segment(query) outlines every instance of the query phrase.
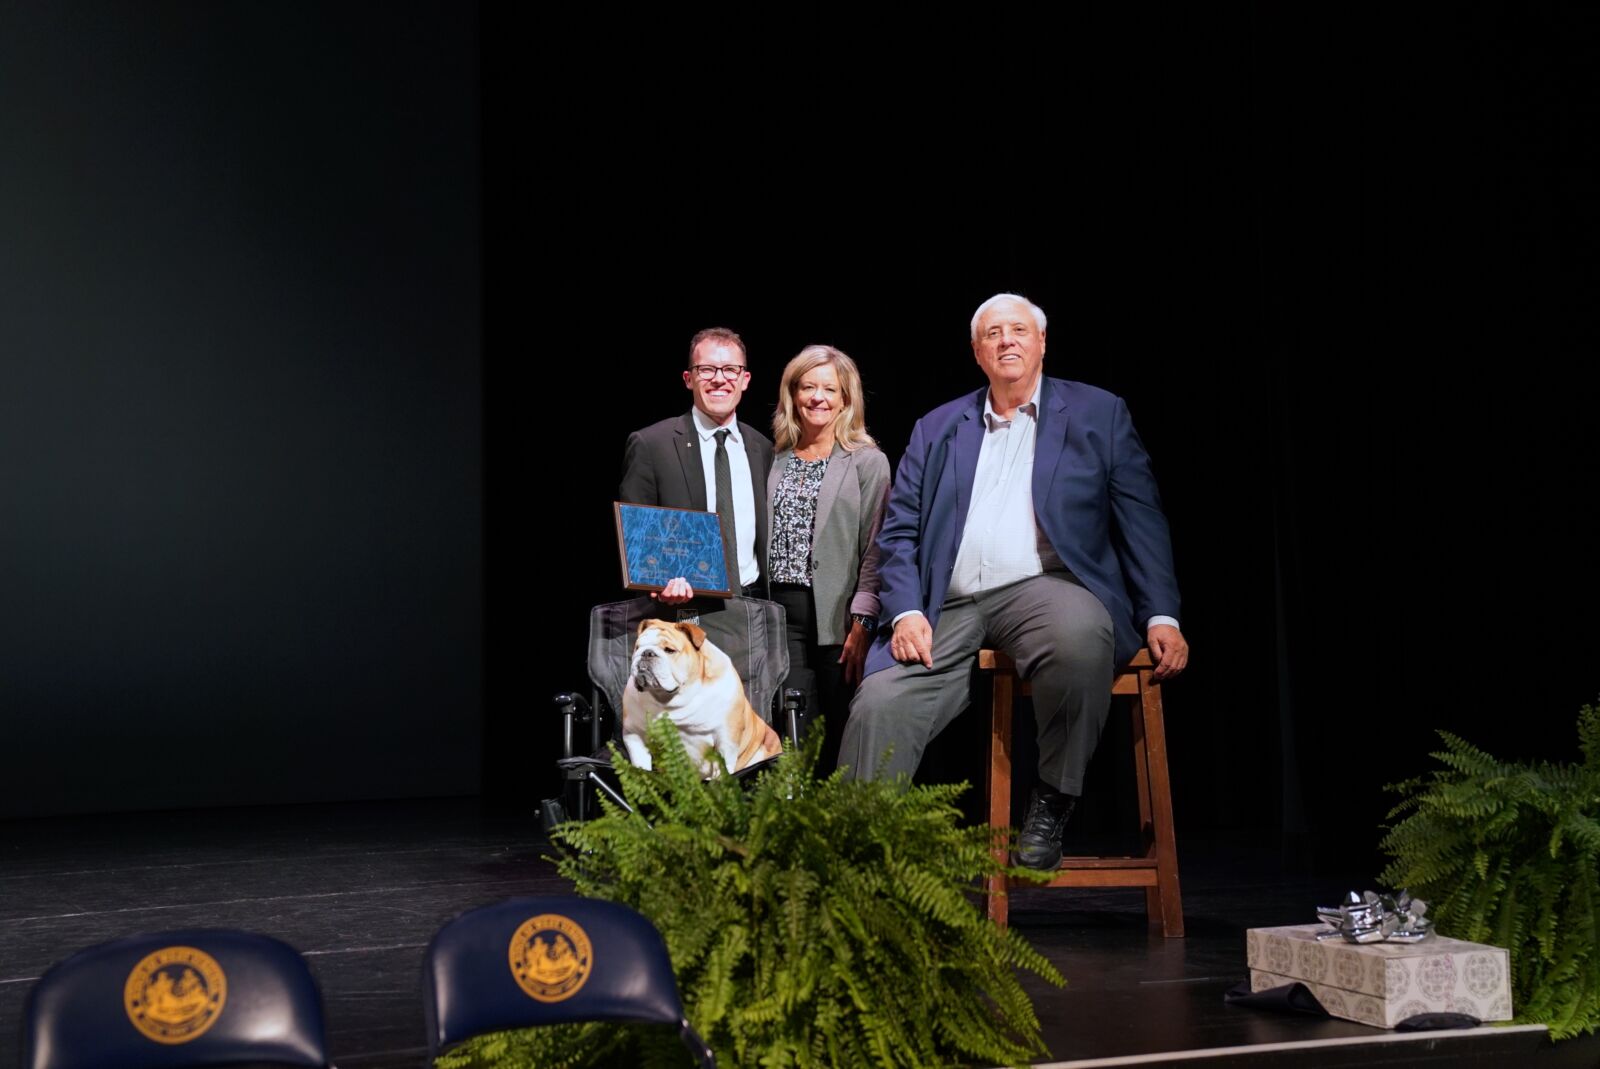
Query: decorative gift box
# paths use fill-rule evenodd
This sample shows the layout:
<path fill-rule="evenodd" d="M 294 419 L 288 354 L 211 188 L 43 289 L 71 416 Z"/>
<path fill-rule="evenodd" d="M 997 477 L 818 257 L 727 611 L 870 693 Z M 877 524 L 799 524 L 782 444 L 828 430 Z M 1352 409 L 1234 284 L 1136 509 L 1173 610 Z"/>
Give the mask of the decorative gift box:
<path fill-rule="evenodd" d="M 1442 937 L 1412 943 L 1378 942 L 1357 945 L 1338 938 L 1318 940 L 1317 933 L 1330 931 L 1324 924 L 1310 924 L 1247 930 L 1247 956 L 1253 992 L 1297 982 L 1304 983 L 1331 1015 L 1381 1027 L 1391 1027 L 1417 1013 L 1445 1011 L 1468 1014 L 1486 1022 L 1512 1018 L 1508 953 L 1504 949 Z"/>

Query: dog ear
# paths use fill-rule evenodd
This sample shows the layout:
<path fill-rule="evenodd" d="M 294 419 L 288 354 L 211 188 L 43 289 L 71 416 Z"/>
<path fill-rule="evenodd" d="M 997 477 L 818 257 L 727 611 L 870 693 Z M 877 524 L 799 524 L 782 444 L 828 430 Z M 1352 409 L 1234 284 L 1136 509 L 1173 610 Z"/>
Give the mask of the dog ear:
<path fill-rule="evenodd" d="M 684 622 L 679 625 L 680 629 L 686 634 L 690 642 L 695 649 L 700 649 L 706 640 L 705 632 L 697 625 L 691 622 Z"/>

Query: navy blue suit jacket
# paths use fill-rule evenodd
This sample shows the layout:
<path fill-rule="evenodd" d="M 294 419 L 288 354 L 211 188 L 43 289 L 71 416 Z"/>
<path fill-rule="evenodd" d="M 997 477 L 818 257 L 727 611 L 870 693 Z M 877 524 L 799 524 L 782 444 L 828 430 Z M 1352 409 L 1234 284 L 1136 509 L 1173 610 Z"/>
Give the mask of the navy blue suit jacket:
<path fill-rule="evenodd" d="M 1104 604 L 1114 624 L 1116 663 L 1125 663 L 1144 643 L 1143 626 L 1153 615 L 1180 615 L 1169 533 L 1150 462 L 1121 397 L 1082 383 L 1046 377 L 1042 385 L 1032 481 L 1034 509 L 1038 522 L 1064 565 Z M 899 466 L 879 539 L 882 617 L 885 624 L 904 611 L 920 609 L 935 626 L 947 593 L 966 520 L 984 429 L 982 414 L 986 388 L 935 409 L 917 423 Z M 866 660 L 868 674 L 896 663 L 889 651 L 890 628 L 882 627 Z"/>

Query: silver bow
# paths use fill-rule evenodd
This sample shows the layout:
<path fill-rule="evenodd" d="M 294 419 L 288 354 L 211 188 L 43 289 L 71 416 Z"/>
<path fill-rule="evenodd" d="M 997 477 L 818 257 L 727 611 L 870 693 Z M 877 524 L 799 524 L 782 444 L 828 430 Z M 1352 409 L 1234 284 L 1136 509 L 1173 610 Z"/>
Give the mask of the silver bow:
<path fill-rule="evenodd" d="M 1424 916 L 1427 906 L 1425 901 L 1411 898 L 1408 892 L 1403 890 L 1396 896 L 1382 895 L 1370 890 L 1361 895 L 1352 889 L 1345 897 L 1344 903 L 1338 907 L 1317 907 L 1318 918 L 1331 926 L 1330 930 L 1315 933 L 1319 940 L 1340 937 L 1351 943 L 1364 944 L 1384 941 L 1415 944 L 1433 935 L 1431 920 Z"/>

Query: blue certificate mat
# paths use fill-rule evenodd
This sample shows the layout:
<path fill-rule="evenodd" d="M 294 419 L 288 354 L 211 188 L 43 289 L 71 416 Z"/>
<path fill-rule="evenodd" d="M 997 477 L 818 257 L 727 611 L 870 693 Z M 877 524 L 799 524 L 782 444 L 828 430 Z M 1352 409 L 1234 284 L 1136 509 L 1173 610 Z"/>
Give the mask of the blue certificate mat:
<path fill-rule="evenodd" d="M 614 504 L 624 587 L 631 590 L 661 590 L 674 577 L 684 577 L 698 594 L 732 596 L 718 516 L 711 512 L 620 503 Z"/>

